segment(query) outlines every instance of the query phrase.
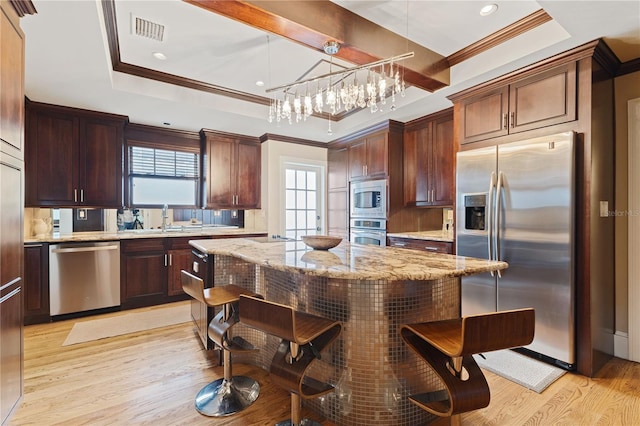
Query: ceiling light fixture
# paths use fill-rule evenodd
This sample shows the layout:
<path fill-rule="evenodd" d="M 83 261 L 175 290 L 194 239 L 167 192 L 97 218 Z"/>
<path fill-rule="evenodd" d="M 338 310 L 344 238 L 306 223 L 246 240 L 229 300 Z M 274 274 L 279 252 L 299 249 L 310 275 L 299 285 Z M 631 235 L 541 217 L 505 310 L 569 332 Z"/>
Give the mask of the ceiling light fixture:
<path fill-rule="evenodd" d="M 152 54 L 154 58 L 158 59 L 159 60 L 165 60 L 168 58 L 163 53 L 159 52 L 153 52 Z"/>
<path fill-rule="evenodd" d="M 480 13 L 481 16 L 486 16 L 490 15 L 494 13 L 498 10 L 498 5 L 496 4 L 487 4 L 481 8 Z"/>
<path fill-rule="evenodd" d="M 382 110 L 389 96 L 392 104 L 390 110 L 396 110 L 395 101 L 396 95 L 405 96 L 406 85 L 403 77 L 400 73 L 397 63 L 414 56 L 412 52 L 335 72 L 331 71 L 333 56 L 339 51 L 340 45 L 335 41 L 329 41 L 324 44 L 324 50 L 331 58 L 330 72 L 323 75 L 268 89 L 266 93 L 283 92 L 278 96 L 274 94 L 271 100 L 268 116 L 268 123 L 286 121 L 290 123 L 304 121 L 313 113 L 321 114 L 326 112 L 333 115 L 343 110 L 348 112 L 355 108 L 367 108 L 373 113 Z"/>
<path fill-rule="evenodd" d="M 255 82 L 256 86 L 261 87 L 263 87 L 265 83 L 261 80 L 259 80 Z"/>

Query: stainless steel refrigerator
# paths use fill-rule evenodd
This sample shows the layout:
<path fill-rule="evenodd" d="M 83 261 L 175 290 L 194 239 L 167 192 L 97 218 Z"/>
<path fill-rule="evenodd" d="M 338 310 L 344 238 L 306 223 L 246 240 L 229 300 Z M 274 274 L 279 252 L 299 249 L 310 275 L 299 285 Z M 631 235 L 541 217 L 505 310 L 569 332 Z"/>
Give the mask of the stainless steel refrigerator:
<path fill-rule="evenodd" d="M 510 266 L 500 273 L 488 273 L 462 278 L 462 314 L 467 315 L 528 307 L 534 307 L 536 319 L 535 337 L 533 343 L 525 348 L 540 358 L 571 370 L 575 363 L 574 225 L 574 188 L 575 184 L 574 157 L 574 132 L 568 132 L 529 140 L 459 152 L 457 158 L 456 250 L 458 255 L 506 261 Z"/>

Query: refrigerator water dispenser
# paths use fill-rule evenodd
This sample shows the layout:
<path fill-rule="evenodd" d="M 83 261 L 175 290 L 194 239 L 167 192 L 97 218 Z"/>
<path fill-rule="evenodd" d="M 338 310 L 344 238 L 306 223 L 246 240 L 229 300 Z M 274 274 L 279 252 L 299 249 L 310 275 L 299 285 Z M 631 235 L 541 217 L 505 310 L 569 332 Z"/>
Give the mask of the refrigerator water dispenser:
<path fill-rule="evenodd" d="M 480 194 L 476 195 L 464 195 L 465 205 L 465 229 L 470 230 L 485 230 L 485 220 L 486 198 L 487 198 L 486 194 Z"/>

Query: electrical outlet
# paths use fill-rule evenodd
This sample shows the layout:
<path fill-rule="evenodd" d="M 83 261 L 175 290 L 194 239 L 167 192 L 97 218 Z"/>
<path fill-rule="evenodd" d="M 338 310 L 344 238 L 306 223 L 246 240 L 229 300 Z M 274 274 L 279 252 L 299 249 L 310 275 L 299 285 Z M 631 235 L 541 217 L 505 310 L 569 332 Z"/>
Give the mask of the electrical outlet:
<path fill-rule="evenodd" d="M 609 215 L 608 201 L 600 201 L 600 217 L 608 217 Z"/>

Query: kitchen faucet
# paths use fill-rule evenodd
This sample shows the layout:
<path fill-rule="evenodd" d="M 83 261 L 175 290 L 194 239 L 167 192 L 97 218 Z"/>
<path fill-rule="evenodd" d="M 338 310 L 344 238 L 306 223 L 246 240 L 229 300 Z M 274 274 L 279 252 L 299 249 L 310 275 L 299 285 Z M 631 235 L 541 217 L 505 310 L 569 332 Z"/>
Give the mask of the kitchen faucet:
<path fill-rule="evenodd" d="M 168 205 L 166 204 L 164 204 L 162 210 L 162 231 L 165 232 L 166 230 L 168 214 Z"/>

